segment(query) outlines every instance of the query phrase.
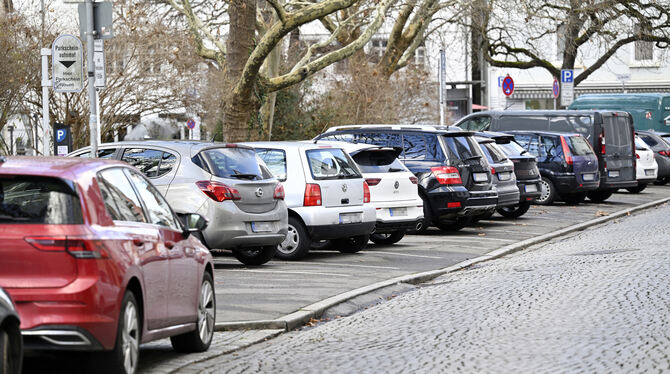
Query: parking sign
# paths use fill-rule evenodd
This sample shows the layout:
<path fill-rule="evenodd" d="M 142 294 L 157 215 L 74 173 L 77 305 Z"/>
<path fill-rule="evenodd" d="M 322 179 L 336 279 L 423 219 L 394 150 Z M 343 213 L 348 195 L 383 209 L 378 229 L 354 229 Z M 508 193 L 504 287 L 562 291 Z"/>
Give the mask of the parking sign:
<path fill-rule="evenodd" d="M 561 105 L 566 106 L 570 105 L 574 100 L 574 71 L 571 69 L 562 69 L 561 72 L 561 85 L 560 89 Z"/>
<path fill-rule="evenodd" d="M 571 69 L 565 69 L 561 70 L 561 83 L 574 83 L 574 71 Z"/>

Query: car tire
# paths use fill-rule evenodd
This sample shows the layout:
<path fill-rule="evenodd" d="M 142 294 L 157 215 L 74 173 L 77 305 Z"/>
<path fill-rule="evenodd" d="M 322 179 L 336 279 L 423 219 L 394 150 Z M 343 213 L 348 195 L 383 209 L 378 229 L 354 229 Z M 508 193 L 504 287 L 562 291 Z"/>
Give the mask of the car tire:
<path fill-rule="evenodd" d="M 376 244 L 387 245 L 394 244 L 400 241 L 405 235 L 405 230 L 399 230 L 389 233 L 381 233 L 383 234 L 375 233 L 370 235 L 370 240 Z"/>
<path fill-rule="evenodd" d="M 470 215 L 467 217 L 459 217 L 452 221 L 438 222 L 434 222 L 435 226 L 439 228 L 440 230 L 449 232 L 458 231 L 472 223 L 473 219 Z"/>
<path fill-rule="evenodd" d="M 495 210 L 490 210 L 492 211 L 486 211 L 488 212 L 479 215 L 473 216 L 472 219 L 471 223 L 474 223 L 480 220 L 487 220 L 491 218 L 495 213 Z"/>
<path fill-rule="evenodd" d="M 656 185 L 666 185 L 668 182 L 668 177 L 663 177 L 665 178 L 658 178 L 656 181 L 652 182 Z"/>
<path fill-rule="evenodd" d="M 542 177 L 540 183 L 541 196 L 536 199 L 536 203 L 540 205 L 551 205 L 556 198 L 557 193 L 554 185 L 552 181 L 546 177 Z"/>
<path fill-rule="evenodd" d="M 630 187 L 626 188 L 627 191 L 632 194 L 636 194 L 640 193 L 647 188 L 647 184 L 641 184 L 635 187 Z"/>
<path fill-rule="evenodd" d="M 564 194 L 560 196 L 561 200 L 565 202 L 566 204 L 571 205 L 577 205 L 583 202 L 586 198 L 587 194 L 585 193 L 576 193 L 572 194 Z"/>
<path fill-rule="evenodd" d="M 523 216 L 529 209 L 532 203 L 528 202 L 524 202 L 515 206 L 498 208 L 496 211 L 502 216 L 508 218 L 517 218 Z"/>
<path fill-rule="evenodd" d="M 271 245 L 273 246 L 266 246 L 246 248 L 241 248 L 233 250 L 233 254 L 236 259 L 242 263 L 246 265 L 253 266 L 259 266 L 264 264 L 271 260 L 275 255 L 277 250 L 277 246 Z"/>
<path fill-rule="evenodd" d="M 141 341 L 141 316 L 135 296 L 132 291 L 126 291 L 123 297 L 121 304 L 115 346 L 113 350 L 109 352 L 104 352 L 100 357 L 102 362 L 99 366 L 100 370 L 105 373 L 132 374 L 137 372 L 139 360 L 139 345 Z"/>
<path fill-rule="evenodd" d="M 22 342 L 18 327 L 17 327 L 14 335 L 12 333 L 10 323 L 0 328 L 0 374 L 21 374 L 22 358 Z M 19 335 L 18 338 L 15 334 Z"/>
<path fill-rule="evenodd" d="M 363 250 L 366 246 L 370 238 L 370 235 L 360 235 L 342 239 L 337 239 L 331 241 L 335 249 L 342 253 L 355 253 Z"/>
<path fill-rule="evenodd" d="M 591 191 L 587 193 L 587 196 L 592 202 L 599 203 L 606 201 L 608 198 L 612 196 L 613 192 L 614 191 L 606 190 L 604 191 Z"/>
<path fill-rule="evenodd" d="M 288 220 L 288 231 L 285 240 L 277 246 L 276 257 L 282 260 L 295 261 L 300 260 L 306 256 L 312 245 L 312 241 L 303 223 L 298 218 L 291 216 Z"/>
<path fill-rule="evenodd" d="M 210 273 L 205 271 L 199 292 L 198 303 L 196 329 L 187 333 L 181 334 L 170 338 L 172 346 L 175 351 L 184 353 L 201 352 L 207 351 L 211 343 L 213 336 L 216 317 L 216 304 L 213 277 Z"/>

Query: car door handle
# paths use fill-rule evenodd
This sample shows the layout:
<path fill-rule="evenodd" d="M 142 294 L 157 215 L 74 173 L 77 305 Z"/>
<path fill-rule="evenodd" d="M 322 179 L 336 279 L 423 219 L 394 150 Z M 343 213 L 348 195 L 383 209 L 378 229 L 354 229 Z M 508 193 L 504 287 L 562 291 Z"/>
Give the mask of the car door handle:
<path fill-rule="evenodd" d="M 171 241 L 167 241 L 166 240 L 165 245 L 168 249 L 170 249 L 174 248 L 175 244 L 175 243 Z"/>
<path fill-rule="evenodd" d="M 139 239 L 133 239 L 133 244 L 138 247 L 140 247 L 144 246 L 145 242 L 143 240 Z"/>

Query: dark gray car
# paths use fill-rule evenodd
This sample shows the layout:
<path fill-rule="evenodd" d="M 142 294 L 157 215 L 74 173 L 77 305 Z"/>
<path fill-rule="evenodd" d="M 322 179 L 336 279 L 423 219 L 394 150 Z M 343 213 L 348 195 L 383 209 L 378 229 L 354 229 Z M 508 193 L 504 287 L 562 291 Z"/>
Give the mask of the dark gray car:
<path fill-rule="evenodd" d="M 23 358 L 23 345 L 20 327 L 20 322 L 18 314 L 10 297 L 1 287 L 0 290 L 0 373 L 5 374 L 16 374 L 21 373 L 22 362 Z"/>
<path fill-rule="evenodd" d="M 494 139 L 483 137 L 475 137 L 480 146 L 491 167 L 491 172 L 493 176 L 492 180 L 498 194 L 498 200 L 495 208 L 483 214 L 473 217 L 477 220 L 490 218 L 496 209 L 519 205 L 520 195 L 514 170 L 514 164 L 499 147 Z"/>

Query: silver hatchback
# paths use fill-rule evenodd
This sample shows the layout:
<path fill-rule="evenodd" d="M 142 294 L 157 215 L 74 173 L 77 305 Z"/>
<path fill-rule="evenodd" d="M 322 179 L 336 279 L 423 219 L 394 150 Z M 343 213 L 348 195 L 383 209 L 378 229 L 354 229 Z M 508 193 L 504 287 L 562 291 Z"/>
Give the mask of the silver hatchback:
<path fill-rule="evenodd" d="M 287 234 L 288 216 L 283 185 L 274 177 L 265 164 L 256 154 L 252 148 L 242 145 L 187 141 L 144 141 L 140 142 L 123 142 L 102 144 L 98 151 L 98 157 L 122 160 L 136 167 L 147 176 L 166 198 L 177 213 L 199 213 L 207 219 L 209 224 L 201 239 L 210 249 L 230 249 L 238 260 L 247 265 L 259 265 L 268 261 L 274 256 L 277 244 L 282 242 Z M 89 157 L 90 149 L 84 148 L 70 154 L 71 157 Z"/>

